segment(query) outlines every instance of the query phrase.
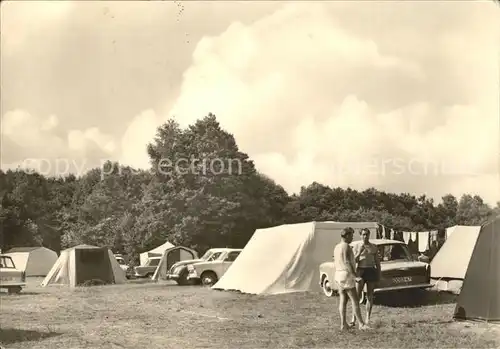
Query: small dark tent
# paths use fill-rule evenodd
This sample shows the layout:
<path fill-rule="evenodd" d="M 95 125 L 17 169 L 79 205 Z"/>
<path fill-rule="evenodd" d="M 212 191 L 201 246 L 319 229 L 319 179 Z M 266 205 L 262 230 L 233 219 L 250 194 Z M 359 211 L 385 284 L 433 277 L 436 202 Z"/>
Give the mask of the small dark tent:
<path fill-rule="evenodd" d="M 460 320 L 477 320 L 491 322 L 496 322 L 500 321 L 500 214 L 496 218 L 482 226 L 473 251 L 465 276 L 461 292 L 458 298 L 453 319 Z"/>

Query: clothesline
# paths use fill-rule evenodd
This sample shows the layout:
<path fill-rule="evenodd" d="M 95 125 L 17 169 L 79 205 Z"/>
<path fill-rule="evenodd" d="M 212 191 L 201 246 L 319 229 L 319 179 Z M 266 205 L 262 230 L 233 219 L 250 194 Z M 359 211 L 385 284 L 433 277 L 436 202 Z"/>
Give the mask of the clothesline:
<path fill-rule="evenodd" d="M 397 240 L 405 242 L 408 246 L 412 252 L 424 253 L 429 251 L 433 249 L 438 249 L 439 245 L 438 230 L 424 231 L 419 232 L 411 231 L 400 231 L 380 225 L 380 229 L 378 229 L 377 234 L 377 238 Z M 453 228 L 448 228 L 445 234 L 445 240 L 453 232 Z"/>

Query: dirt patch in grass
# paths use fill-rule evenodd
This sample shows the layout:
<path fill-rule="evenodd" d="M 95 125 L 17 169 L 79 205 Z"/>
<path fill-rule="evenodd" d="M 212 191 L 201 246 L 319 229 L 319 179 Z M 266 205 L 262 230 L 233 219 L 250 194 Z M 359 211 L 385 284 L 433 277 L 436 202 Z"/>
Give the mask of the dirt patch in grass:
<path fill-rule="evenodd" d="M 30 286 L 23 291 L 37 294 L 1 295 L 1 328 L 29 331 L 52 332 L 62 335 L 26 339 L 22 342 L 10 342 L 8 349 L 29 348 L 51 349 L 56 347 L 81 348 L 136 348 L 146 346 L 150 349 L 183 348 L 342 348 L 360 347 L 368 348 L 399 347 L 403 348 L 442 347 L 459 347 L 492 348 L 500 345 L 498 339 L 451 326 L 451 317 L 455 304 L 440 304 L 436 302 L 416 308 L 376 305 L 373 311 L 373 330 L 366 332 L 341 333 L 338 329 L 339 325 L 337 297 L 327 298 L 318 293 L 302 293 L 273 296 L 259 296 L 219 291 L 193 286 L 184 287 L 161 283 L 129 283 L 125 285 L 87 287 L 72 290 L 67 288 Z M 4 339 L 0 332 L 0 343 Z"/>

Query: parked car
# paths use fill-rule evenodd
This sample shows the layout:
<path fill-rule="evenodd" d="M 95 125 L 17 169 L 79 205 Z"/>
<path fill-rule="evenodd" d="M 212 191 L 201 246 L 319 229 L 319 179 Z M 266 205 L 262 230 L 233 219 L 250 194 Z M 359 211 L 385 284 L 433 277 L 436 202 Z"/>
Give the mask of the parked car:
<path fill-rule="evenodd" d="M 242 249 L 223 248 L 219 249 L 213 249 L 212 252 L 207 259 L 190 264 L 187 265 L 188 272 L 187 281 L 194 283 L 200 283 L 206 286 L 210 286 L 216 283 L 233 263 L 241 252 Z"/>
<path fill-rule="evenodd" d="M 15 264 L 11 257 L 7 255 L 0 255 L 0 288 L 6 288 L 9 294 L 15 294 L 21 292 L 22 288 L 26 285 L 25 280 L 26 282 L 25 272 L 16 268 Z"/>
<path fill-rule="evenodd" d="M 395 291 L 412 291 L 416 290 L 420 291 L 432 287 L 430 280 L 430 264 L 415 260 L 411 255 L 406 244 L 402 241 L 382 239 L 372 239 L 369 241 L 377 246 L 381 264 L 381 277 L 374 291 L 375 293 L 379 293 Z M 329 261 L 321 264 L 319 268 L 320 281 L 319 281 L 324 293 L 327 297 L 331 297 L 337 290 L 337 286 L 334 280 L 334 274 L 335 270 L 333 261 Z M 360 302 L 366 301 L 366 288 L 361 297 Z M 360 242 L 356 241 L 350 245 Z"/>
<path fill-rule="evenodd" d="M 157 267 L 161 260 L 161 257 L 150 257 L 147 261 L 145 265 L 142 266 L 138 266 L 134 267 L 134 276 L 138 278 L 143 278 L 152 277 Z"/>
<path fill-rule="evenodd" d="M 215 248 L 207 250 L 203 256 L 198 259 L 187 260 L 179 261 L 172 265 L 168 272 L 166 276 L 167 280 L 172 280 L 176 281 L 180 285 L 186 285 L 195 283 L 200 280 L 192 279 L 188 281 L 188 275 L 189 273 L 188 266 L 195 263 L 207 261 L 215 254 L 221 252 L 228 250 L 224 248 Z"/>
<path fill-rule="evenodd" d="M 125 273 L 127 279 L 129 279 L 133 276 L 134 272 L 133 268 L 130 267 L 125 261 L 122 255 L 120 254 L 114 254 L 115 257 L 120 267 Z"/>

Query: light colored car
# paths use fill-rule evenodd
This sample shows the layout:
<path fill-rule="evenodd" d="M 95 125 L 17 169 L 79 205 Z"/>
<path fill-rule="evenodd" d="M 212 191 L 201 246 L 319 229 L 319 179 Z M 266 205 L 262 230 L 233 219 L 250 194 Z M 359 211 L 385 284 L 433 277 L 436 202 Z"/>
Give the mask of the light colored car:
<path fill-rule="evenodd" d="M 24 271 L 17 269 L 11 257 L 6 255 L 0 255 L 0 288 L 6 288 L 9 294 L 15 293 L 19 293 L 26 284 L 25 281 L 26 279 Z"/>
<path fill-rule="evenodd" d="M 117 261 L 120 267 L 125 273 L 127 279 L 129 279 L 132 275 L 134 272 L 132 268 L 128 265 L 121 254 L 114 254 L 115 258 Z"/>
<path fill-rule="evenodd" d="M 193 283 L 200 283 L 206 286 L 210 286 L 216 283 L 223 275 L 241 253 L 242 249 L 222 248 L 217 249 L 208 250 L 204 257 L 210 251 L 210 255 L 204 260 L 187 265 L 188 271 L 187 280 Z"/>
<path fill-rule="evenodd" d="M 161 260 L 161 257 L 150 257 L 147 261 L 145 265 L 141 266 L 138 266 L 134 268 L 134 272 L 135 272 L 134 276 L 138 278 L 143 278 L 152 277 L 154 274 Z"/>
<path fill-rule="evenodd" d="M 420 290 L 432 287 L 430 280 L 430 264 L 414 260 L 409 251 L 407 245 L 403 242 L 395 240 L 381 239 L 370 239 L 370 242 L 377 245 L 381 264 L 381 277 L 374 291 L 376 293 L 404 290 Z M 337 286 L 334 280 L 334 274 L 335 270 L 333 260 L 320 264 L 319 271 L 320 278 L 319 282 L 326 296 L 331 297 L 337 290 Z M 366 288 L 359 302 L 364 302 L 366 299 Z M 361 242 L 355 240 L 352 244 Z"/>
<path fill-rule="evenodd" d="M 167 280 L 172 280 L 176 281 L 180 285 L 186 285 L 191 283 L 195 283 L 200 280 L 194 279 L 188 280 L 188 275 L 189 273 L 188 266 L 195 263 L 207 261 L 214 253 L 221 252 L 221 249 L 208 249 L 205 253 L 201 258 L 197 259 L 179 261 L 172 265 L 168 272 L 166 276 Z"/>

